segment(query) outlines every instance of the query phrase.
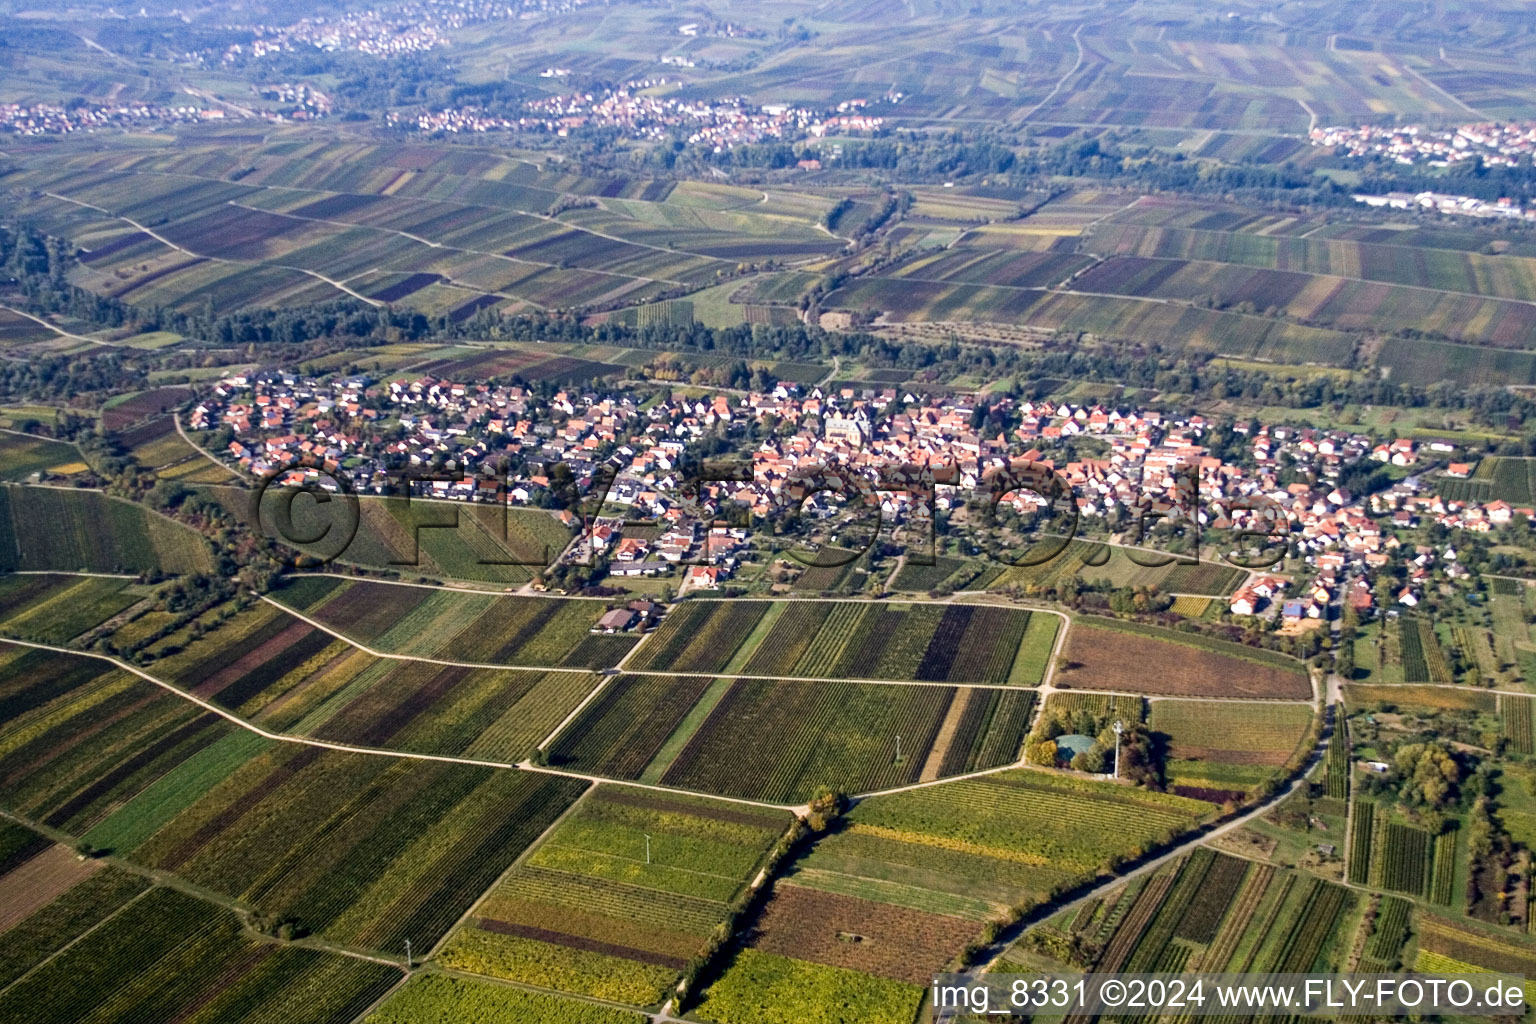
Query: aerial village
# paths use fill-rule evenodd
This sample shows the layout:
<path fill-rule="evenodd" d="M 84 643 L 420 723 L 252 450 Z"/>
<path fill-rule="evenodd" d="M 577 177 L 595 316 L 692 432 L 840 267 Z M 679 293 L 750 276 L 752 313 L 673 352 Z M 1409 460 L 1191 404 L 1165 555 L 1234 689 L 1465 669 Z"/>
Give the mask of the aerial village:
<path fill-rule="evenodd" d="M 1070 485 L 1078 536 L 1135 546 L 1133 527 L 1150 500 L 1190 518 L 1188 482 L 1199 476 L 1193 522 L 1210 532 L 1231 528 L 1241 515 L 1232 509 L 1259 498 L 1283 512 L 1283 552 L 1273 570 L 1250 572 L 1227 602 L 1233 616 L 1259 616 L 1301 627 L 1335 620 L 1346 607 L 1364 616 L 1414 607 L 1435 580 L 1466 578 L 1453 545 L 1424 543 L 1425 527 L 1486 532 L 1536 519 L 1536 510 L 1498 501 L 1450 500 L 1438 485 L 1471 476 L 1475 463 L 1452 441 L 1378 437 L 1278 423 L 1231 423 L 1223 457 L 1212 453 L 1213 424 L 1206 416 L 991 396 L 927 397 L 893 388 L 821 388 L 784 381 L 762 391 L 647 395 L 620 389 L 540 391 L 515 384 L 460 383 L 428 377 L 378 382 L 359 376 L 323 380 L 270 372 L 225 378 L 191 414 L 189 428 L 227 438 L 218 455 L 249 476 L 284 473 L 286 482 L 325 481 L 341 471 L 358 493 L 409 493 L 421 498 L 547 508 L 573 526 L 577 519 L 551 493 L 551 473 L 563 464 L 583 493 L 606 482 L 601 512 L 565 557 L 602 557 L 612 577 L 681 577 L 683 587 L 712 589 L 728 583 L 739 560 L 757 542 L 751 527 L 719 525 L 732 508 L 758 524 L 795 509 L 810 520 L 835 516 L 842 502 L 825 491 L 801 495 L 805 479 L 829 466 L 865 482 L 861 496 L 879 504 L 880 521 L 896 529 L 937 512 L 950 530 L 967 531 L 966 505 L 994 469 L 1028 462 L 1047 467 Z M 687 495 L 688 452 L 708 438 L 750 464 L 750 480 L 708 482 Z M 1394 482 L 1363 498 L 1338 481 L 1353 467 L 1388 469 Z M 923 490 L 881 489 L 891 467 L 914 467 L 931 472 L 931 509 Z M 1002 496 L 1003 504 L 1025 515 L 1043 511 L 1049 499 L 1022 487 Z M 1010 424 L 995 433 L 978 431 L 979 422 Z M 653 529 L 625 531 L 637 522 L 655 523 Z"/>

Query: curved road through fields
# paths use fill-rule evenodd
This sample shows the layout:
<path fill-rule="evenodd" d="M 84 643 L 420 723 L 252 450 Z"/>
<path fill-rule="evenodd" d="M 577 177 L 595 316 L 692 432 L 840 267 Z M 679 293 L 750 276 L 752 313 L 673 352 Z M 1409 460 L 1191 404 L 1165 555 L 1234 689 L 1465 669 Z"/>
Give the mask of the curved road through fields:
<path fill-rule="evenodd" d="M 1284 785 L 1254 807 L 1232 818 L 1197 831 L 1160 854 L 1104 881 L 1090 884 L 1066 901 L 1046 904 L 1000 934 L 998 940 L 985 950 L 985 957 L 973 966 L 957 973 L 971 978 L 991 967 L 1023 934 L 1042 921 L 1065 910 L 1073 909 L 1137 877 L 1154 871 L 1211 839 L 1235 830 L 1268 812 L 1310 778 L 1325 758 L 1334 730 L 1334 705 L 1324 707 L 1324 726 L 1308 758 Z"/>

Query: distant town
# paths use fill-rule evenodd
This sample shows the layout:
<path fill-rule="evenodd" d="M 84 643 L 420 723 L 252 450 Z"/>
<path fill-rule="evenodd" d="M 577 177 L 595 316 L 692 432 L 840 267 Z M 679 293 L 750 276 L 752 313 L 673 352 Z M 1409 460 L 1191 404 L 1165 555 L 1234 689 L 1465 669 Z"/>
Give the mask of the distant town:
<path fill-rule="evenodd" d="M 331 52 L 352 52 L 383 58 L 430 51 L 448 44 L 447 32 L 481 22 L 519 20 L 572 11 L 587 5 L 591 0 L 514 0 L 409 0 L 399 3 L 342 12 L 334 16 L 317 15 L 284 25 L 263 23 L 247 26 L 253 37 L 250 41 L 231 44 L 221 52 L 187 55 L 207 64 L 215 60 L 227 64 L 260 59 L 274 53 L 310 48 Z"/>
<path fill-rule="evenodd" d="M 1479 123 L 1462 125 L 1452 129 L 1435 129 L 1417 125 L 1313 128 L 1308 135 L 1314 145 L 1340 149 L 1352 156 L 1376 155 L 1389 157 L 1398 164 L 1445 168 L 1464 161 L 1480 159 L 1488 166 L 1514 167 L 1536 153 L 1536 121 Z"/>
<path fill-rule="evenodd" d="M 1475 123 L 1451 129 L 1433 129 L 1417 125 L 1313 128 L 1309 133 L 1311 143 L 1353 156 L 1386 157 L 1396 164 L 1446 170 L 1479 159 L 1485 167 L 1516 167 L 1536 154 L 1536 121 L 1504 123 Z M 1448 215 L 1531 220 L 1536 221 L 1536 207 L 1524 208 L 1509 197 L 1491 201 L 1460 194 L 1425 191 L 1416 193 L 1354 194 L 1354 201 L 1370 206 L 1398 209 L 1422 209 Z"/>
<path fill-rule="evenodd" d="M 81 103 L 77 104 L 0 104 L 0 132 L 26 136 L 63 135 L 102 130 L 149 129 L 176 125 L 253 119 L 273 122 L 317 120 L 330 114 L 332 107 L 329 97 L 304 83 L 272 83 L 253 86 L 252 91 L 262 99 L 278 105 L 276 109 L 255 110 L 233 104 L 219 106 L 128 103 L 109 105 Z"/>
<path fill-rule="evenodd" d="M 558 96 L 529 103 L 521 115 L 497 114 L 480 107 L 455 107 L 423 112 L 413 117 L 390 112 L 388 124 L 413 127 L 424 132 L 475 133 L 498 131 L 540 132 L 565 137 L 575 130 L 587 128 L 616 129 L 631 140 L 664 139 L 680 133 L 687 143 L 719 151 L 772 139 L 798 139 L 832 134 L 877 133 L 884 127 L 883 118 L 857 113 L 867 101 L 848 100 L 825 112 L 786 104 L 753 105 L 740 98 L 701 100 L 676 99 L 658 91 L 678 83 L 665 77 L 635 81 L 606 92 Z"/>
<path fill-rule="evenodd" d="M 1491 202 L 1468 196 L 1425 191 L 1420 193 L 1392 192 L 1381 194 L 1356 193 L 1351 196 L 1357 202 L 1371 207 L 1407 210 L 1420 209 L 1448 215 L 1527 220 L 1536 222 L 1536 207 L 1523 208 L 1506 197 Z"/>

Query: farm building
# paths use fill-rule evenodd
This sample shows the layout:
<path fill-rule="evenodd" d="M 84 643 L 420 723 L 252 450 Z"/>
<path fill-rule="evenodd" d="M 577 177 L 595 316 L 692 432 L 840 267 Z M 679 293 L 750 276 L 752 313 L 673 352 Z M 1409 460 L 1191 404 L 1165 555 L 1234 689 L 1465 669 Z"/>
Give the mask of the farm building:
<path fill-rule="evenodd" d="M 597 621 L 596 629 L 609 633 L 624 631 L 629 629 L 640 616 L 628 608 L 610 610 Z"/>
<path fill-rule="evenodd" d="M 617 563 L 610 566 L 610 575 L 621 577 L 666 575 L 671 573 L 672 567 L 669 563 L 653 561 L 639 561 L 635 562 Z"/>

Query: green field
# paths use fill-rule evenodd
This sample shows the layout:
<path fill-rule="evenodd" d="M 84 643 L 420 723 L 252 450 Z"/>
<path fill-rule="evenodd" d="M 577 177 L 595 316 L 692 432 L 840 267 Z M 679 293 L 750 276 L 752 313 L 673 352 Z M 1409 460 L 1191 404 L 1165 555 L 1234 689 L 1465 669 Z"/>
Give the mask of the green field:
<path fill-rule="evenodd" d="M 54 440 L 3 431 L 0 435 L 0 480 L 21 481 L 36 473 L 77 473 L 82 463 L 80 452 L 74 445 Z"/>
<path fill-rule="evenodd" d="M 1501 500 L 1517 505 L 1530 505 L 1536 502 L 1536 458 L 1490 456 L 1479 461 L 1470 479 L 1445 478 L 1438 482 L 1437 489 L 1446 500 L 1483 503 Z"/>
<path fill-rule="evenodd" d="M 1229 593 L 1245 578 L 1242 570 L 1224 563 L 1203 561 L 1191 565 L 1175 561 L 1155 567 L 1141 566 L 1131 559 L 1128 552 L 1088 541 L 1072 540 L 1061 554 L 1039 565 L 1009 568 L 993 586 L 1052 587 L 1071 577 L 1119 588 L 1150 587 L 1166 593 L 1221 596 Z M 1161 561 L 1160 555 L 1145 555 L 1142 560 Z"/>
<path fill-rule="evenodd" d="M 355 515 L 334 502 L 324 504 L 296 496 L 289 506 L 277 487 L 266 490 L 258 509 L 252 509 L 252 492 L 233 488 L 209 488 L 207 492 L 250 528 L 258 527 L 273 539 L 322 535 L 330 527 L 327 541 L 299 548 L 317 557 L 409 575 L 520 585 L 552 562 L 571 540 L 571 533 L 552 516 L 539 510 L 489 505 L 366 496 L 357 499 Z M 283 531 L 280 507 L 291 508 L 292 526 Z"/>

